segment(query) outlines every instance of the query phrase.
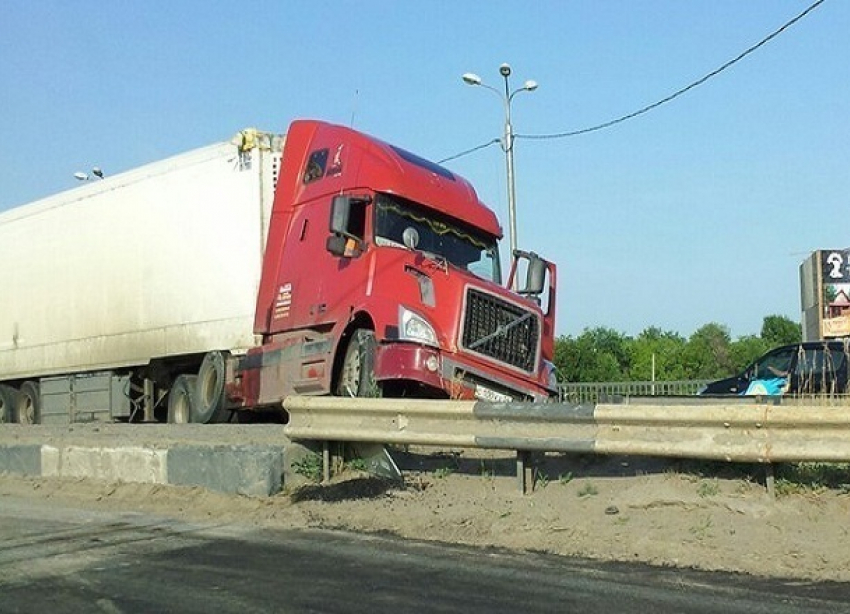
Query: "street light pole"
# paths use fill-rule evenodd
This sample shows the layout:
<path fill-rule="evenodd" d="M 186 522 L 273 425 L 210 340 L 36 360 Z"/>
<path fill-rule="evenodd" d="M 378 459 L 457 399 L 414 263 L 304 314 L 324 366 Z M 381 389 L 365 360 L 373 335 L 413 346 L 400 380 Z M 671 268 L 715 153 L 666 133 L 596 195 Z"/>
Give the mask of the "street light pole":
<path fill-rule="evenodd" d="M 517 93 L 525 91 L 534 91 L 539 85 L 534 81 L 526 81 L 522 87 L 510 92 L 509 78 L 511 74 L 511 67 L 505 63 L 500 66 L 499 71 L 504 79 L 505 85 L 504 95 L 494 88 L 482 82 L 481 78 L 473 73 L 467 73 L 463 75 L 463 81 L 469 85 L 480 86 L 493 92 L 503 100 L 505 117 L 503 147 L 506 157 L 507 189 L 511 259 L 517 248 L 516 213 L 516 198 L 513 145 L 514 147 L 514 137 L 511 120 L 511 103 L 513 98 Z"/>

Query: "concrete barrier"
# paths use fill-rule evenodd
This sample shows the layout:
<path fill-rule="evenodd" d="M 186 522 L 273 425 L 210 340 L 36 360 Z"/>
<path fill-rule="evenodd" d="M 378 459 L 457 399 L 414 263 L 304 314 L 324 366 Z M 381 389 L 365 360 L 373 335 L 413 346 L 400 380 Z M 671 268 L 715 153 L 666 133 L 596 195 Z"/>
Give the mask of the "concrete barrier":
<path fill-rule="evenodd" d="M 266 496 L 280 492 L 284 479 L 284 446 L 219 446 L 179 445 L 169 449 L 131 446 L 125 447 L 109 447 L 59 446 L 44 445 L 0 446 L 0 472 L 36 477 L 82 478 L 108 482 L 143 483 L 200 486 L 220 492 L 258 496 Z"/>
<path fill-rule="evenodd" d="M 279 492 L 282 488 L 284 448 L 249 446 L 189 446 L 181 445 L 167 450 L 167 483 L 177 485 L 198 485 L 212 490 L 257 496 L 265 496 Z"/>
<path fill-rule="evenodd" d="M 280 492 L 284 485 L 295 485 L 305 480 L 297 474 L 293 463 L 316 450 L 287 440 L 279 425 L 135 425 L 99 423 L 57 427 L 44 426 L 0 425 L 0 472 L 33 477 L 82 478 L 110 482 L 144 483 L 199 486 L 221 492 L 257 496 L 268 496 Z"/>
<path fill-rule="evenodd" d="M 65 446 L 43 445 L 41 449 L 41 477 L 61 477 L 88 478 L 105 481 L 117 481 L 137 483 L 150 483 L 167 484 L 167 450 L 135 446 L 119 447 L 86 447 L 73 445 Z"/>
<path fill-rule="evenodd" d="M 5 471 L 11 473 L 28 476 L 37 476 L 41 475 L 42 460 L 42 446 L 35 444 L 11 444 L 13 445 L 0 446 L 0 472 Z"/>

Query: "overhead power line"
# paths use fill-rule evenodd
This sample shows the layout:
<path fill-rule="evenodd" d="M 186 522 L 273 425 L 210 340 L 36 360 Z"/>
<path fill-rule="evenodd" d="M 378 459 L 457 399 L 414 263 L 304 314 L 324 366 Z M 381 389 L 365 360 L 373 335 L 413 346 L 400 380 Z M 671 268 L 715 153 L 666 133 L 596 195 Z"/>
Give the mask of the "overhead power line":
<path fill-rule="evenodd" d="M 501 139 L 495 138 L 487 142 L 475 147 L 438 161 L 438 164 L 442 164 L 449 161 L 460 158 L 490 146 L 497 143 L 501 143 Z"/>
<path fill-rule="evenodd" d="M 513 138 L 524 139 L 534 139 L 538 140 L 566 138 L 603 130 L 637 117 L 657 108 L 679 97 L 701 85 L 729 68 L 760 48 L 781 34 L 821 5 L 826 0 L 818 0 L 798 15 L 764 38 L 721 66 L 683 88 L 656 102 L 617 118 L 597 125 L 582 129 L 558 133 L 534 135 L 516 134 Z M 439 161 L 440 164 L 460 158 L 500 142 L 500 139 L 494 139 L 487 142 Z"/>
<path fill-rule="evenodd" d="M 767 36 L 718 68 L 710 72 L 696 81 L 666 97 L 656 102 L 631 113 L 595 126 L 578 130 L 553 134 L 533 135 L 516 134 L 514 138 L 531 139 L 551 139 L 571 137 L 605 129 L 644 114 L 669 102 L 697 87 L 729 68 L 772 40 L 796 23 L 822 4 L 826 0 L 818 0 L 801 13 Z"/>

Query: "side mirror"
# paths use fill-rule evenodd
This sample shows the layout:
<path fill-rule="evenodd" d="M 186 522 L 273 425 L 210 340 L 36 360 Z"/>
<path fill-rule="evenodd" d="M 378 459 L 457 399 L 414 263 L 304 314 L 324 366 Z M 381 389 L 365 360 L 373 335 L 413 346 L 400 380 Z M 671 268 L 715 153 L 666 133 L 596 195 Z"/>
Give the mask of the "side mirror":
<path fill-rule="evenodd" d="M 526 286 L 521 293 L 532 295 L 539 295 L 545 290 L 545 281 L 547 269 L 547 263 L 533 253 L 529 261 L 526 278 Z"/>
<path fill-rule="evenodd" d="M 525 287 L 516 289 L 519 294 L 527 296 L 538 296 L 544 292 L 546 279 L 547 268 L 547 262 L 534 253 L 516 250 L 513 255 L 517 260 L 522 259 L 527 260 L 526 279 Z"/>
<path fill-rule="evenodd" d="M 366 210 L 365 205 L 370 202 L 369 196 L 351 196 L 337 195 L 332 198 L 329 226 L 331 234 L 326 243 L 326 249 L 333 255 L 346 258 L 359 256 L 364 248 L 364 233 L 366 221 Z"/>

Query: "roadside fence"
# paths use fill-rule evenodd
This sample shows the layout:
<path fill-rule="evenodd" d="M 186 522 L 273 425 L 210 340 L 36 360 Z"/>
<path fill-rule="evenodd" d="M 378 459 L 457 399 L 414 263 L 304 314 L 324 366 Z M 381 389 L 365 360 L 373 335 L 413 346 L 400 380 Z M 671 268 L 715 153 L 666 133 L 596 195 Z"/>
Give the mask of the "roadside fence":
<path fill-rule="evenodd" d="M 643 381 L 560 383 L 559 387 L 559 398 L 561 402 L 578 403 L 590 403 L 605 402 L 617 397 L 646 396 L 683 396 L 694 395 L 710 380 L 679 380 L 677 381 Z"/>

